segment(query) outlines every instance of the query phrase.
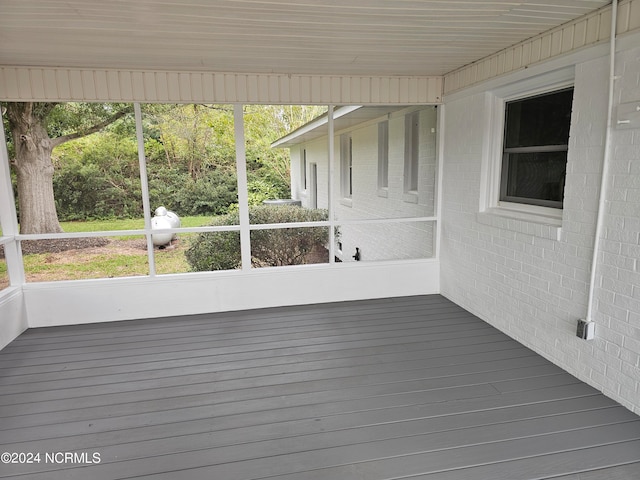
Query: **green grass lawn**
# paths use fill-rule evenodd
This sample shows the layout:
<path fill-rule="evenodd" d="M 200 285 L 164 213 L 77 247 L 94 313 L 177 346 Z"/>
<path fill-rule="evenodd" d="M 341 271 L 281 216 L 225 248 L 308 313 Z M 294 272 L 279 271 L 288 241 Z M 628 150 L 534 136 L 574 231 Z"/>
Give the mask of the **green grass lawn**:
<path fill-rule="evenodd" d="M 82 221 L 76 221 L 60 222 L 62 228 L 66 233 L 105 231 L 128 230 L 144 229 L 144 218 L 137 219 L 122 219 L 104 220 Z M 206 226 L 212 221 L 213 217 L 209 216 L 186 216 L 180 217 L 181 223 L 181 227 L 187 228 L 192 227 Z"/>
<path fill-rule="evenodd" d="M 7 270 L 6 262 L 4 259 L 0 259 L 0 290 L 9 286 L 9 280 Z"/>
<path fill-rule="evenodd" d="M 81 221 L 70 221 L 60 222 L 63 231 L 67 233 L 103 231 L 130 230 L 144 229 L 144 218 L 137 219 L 117 219 L 103 220 Z M 206 226 L 212 221 L 213 217 L 209 216 L 186 216 L 181 218 L 181 226 L 186 228 L 193 227 Z M 0 236 L 2 236 L 2 230 L 0 227 Z"/>
<path fill-rule="evenodd" d="M 135 253 L 117 253 L 117 249 L 112 249 L 108 246 L 103 248 L 104 252 L 99 254 L 94 253 L 82 252 L 71 254 L 63 252 L 58 254 L 33 254 L 24 256 L 25 273 L 29 281 L 41 282 L 46 281 L 71 280 L 103 278 L 110 278 L 148 275 L 149 271 L 147 252 Z M 190 268 L 184 256 L 184 247 L 171 250 L 155 250 L 156 274 L 184 273 L 189 272 Z M 0 278 L 4 266 L 0 263 Z"/>
<path fill-rule="evenodd" d="M 125 235 L 116 237 L 110 237 L 111 243 L 103 247 L 24 255 L 25 274 L 30 282 L 108 278 L 149 275 L 149 268 L 145 237 L 137 235 Z M 195 234 L 179 234 L 178 240 L 173 242 L 169 248 L 161 249 L 153 249 L 157 274 L 183 273 L 191 271 L 184 255 L 185 250 L 189 247 L 189 241 Z M 68 233 L 143 229 L 144 219 L 125 219 L 123 220 L 108 220 L 61 222 L 62 229 Z M 181 227 L 190 227 L 205 226 L 211 223 L 212 217 L 206 216 L 181 217 Z M 5 262 L 0 262 L 0 278 L 6 270 Z"/>

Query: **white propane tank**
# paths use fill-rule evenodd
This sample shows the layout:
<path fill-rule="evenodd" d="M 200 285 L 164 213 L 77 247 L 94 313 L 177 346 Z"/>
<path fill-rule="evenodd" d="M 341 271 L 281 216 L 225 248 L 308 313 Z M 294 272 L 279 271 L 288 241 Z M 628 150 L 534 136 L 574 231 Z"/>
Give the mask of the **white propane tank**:
<path fill-rule="evenodd" d="M 157 208 L 154 213 L 155 216 L 163 216 L 167 215 L 168 210 L 163 206 L 161 206 Z"/>
<path fill-rule="evenodd" d="M 180 218 L 175 212 L 167 210 L 164 206 L 160 206 L 155 211 L 151 223 L 153 229 L 180 228 L 181 224 Z M 152 235 L 152 240 L 155 246 L 160 246 L 165 245 L 171 242 L 171 240 L 177 238 L 177 234 L 166 233 L 158 234 Z"/>
<path fill-rule="evenodd" d="M 175 212 L 167 210 L 166 212 L 166 216 L 169 220 L 171 223 L 171 228 L 180 228 L 181 224 L 181 221 L 179 217 Z"/>
<path fill-rule="evenodd" d="M 165 215 L 166 216 L 156 216 L 151 219 L 151 225 L 152 229 L 168 229 L 173 227 L 169 218 Z M 173 234 L 169 232 L 170 233 L 164 233 L 152 234 L 152 241 L 155 246 L 162 246 L 167 244 L 171 242 Z"/>

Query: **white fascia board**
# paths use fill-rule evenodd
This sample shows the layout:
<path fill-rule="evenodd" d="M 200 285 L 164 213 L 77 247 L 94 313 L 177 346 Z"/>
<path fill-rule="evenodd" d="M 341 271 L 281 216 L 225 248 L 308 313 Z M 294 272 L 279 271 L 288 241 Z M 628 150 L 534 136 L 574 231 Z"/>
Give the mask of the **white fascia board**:
<path fill-rule="evenodd" d="M 302 142 L 295 141 L 304 135 L 312 132 L 328 124 L 328 114 L 324 114 L 302 126 L 285 136 L 277 140 L 271 144 L 271 148 L 279 148 L 292 146 Z M 363 107 L 361 106 L 344 106 L 334 110 L 333 118 L 335 120 Z M 323 134 L 318 134 L 319 138 Z"/>

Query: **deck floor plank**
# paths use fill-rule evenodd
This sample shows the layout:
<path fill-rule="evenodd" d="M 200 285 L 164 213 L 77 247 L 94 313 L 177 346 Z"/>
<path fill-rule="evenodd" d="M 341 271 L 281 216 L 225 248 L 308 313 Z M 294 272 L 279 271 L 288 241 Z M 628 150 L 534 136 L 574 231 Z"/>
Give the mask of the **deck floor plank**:
<path fill-rule="evenodd" d="M 171 345 L 211 340 L 224 341 L 241 340 L 235 344 L 264 342 L 275 336 L 279 340 L 294 338 L 316 337 L 319 333 L 328 332 L 334 335 L 344 335 L 355 329 L 358 334 L 366 332 L 366 328 L 389 331 L 393 326 L 397 330 L 415 328 L 439 328 L 449 332 L 452 325 L 463 324 L 478 328 L 486 327 L 478 324 L 470 315 L 458 312 L 450 313 L 444 312 L 440 309 L 435 311 L 428 310 L 431 314 L 437 315 L 438 321 L 424 322 L 424 312 L 412 312 L 411 316 L 406 316 L 392 324 L 388 323 L 390 314 L 377 312 L 364 315 L 360 318 L 349 317 L 333 324 L 327 323 L 302 324 L 299 328 L 289 325 L 284 327 L 280 324 L 262 325 L 258 328 L 252 325 L 221 328 L 209 328 L 197 326 L 189 330 L 183 328 L 169 332 L 153 333 L 145 330 L 143 339 L 136 340 L 123 334 L 118 336 L 102 333 L 97 338 L 80 336 L 74 336 L 62 341 L 47 341 L 43 339 L 38 342 L 24 345 L 10 345 L 0 353 L 0 359 L 11 359 L 12 355 L 26 352 L 43 357 L 64 354 L 66 349 L 73 346 L 75 353 L 124 350 L 146 346 Z"/>
<path fill-rule="evenodd" d="M 97 377 L 87 377 L 4 386 L 0 405 L 23 403 L 27 394 L 41 392 L 39 401 L 146 389 L 209 382 L 237 382 L 249 379 L 260 379 L 265 385 L 271 382 L 286 383 L 304 375 L 305 380 L 332 378 L 338 378 L 342 376 L 367 375 L 387 373 L 398 373 L 398 381 L 405 374 L 411 376 L 411 372 L 420 371 L 422 375 L 426 374 L 424 367 L 425 359 L 420 356 L 421 351 L 413 354 L 398 353 L 394 361 L 383 364 L 359 361 L 354 359 L 347 365 L 334 362 L 316 362 L 247 368 L 242 370 L 228 370 L 221 372 L 210 372 L 210 366 L 189 369 L 182 368 L 174 372 L 159 370 L 152 372 L 128 373 Z M 454 375 L 458 372 L 469 372 L 469 369 L 483 369 L 504 367 L 504 360 L 511 360 L 511 367 L 545 364 L 540 358 L 519 350 L 506 350 L 481 354 L 457 356 L 461 363 L 439 366 L 435 365 L 427 372 L 433 376 Z"/>
<path fill-rule="evenodd" d="M 0 466 L 0 479 L 64 479 L 191 478 L 308 480 L 412 478 L 430 480 L 529 480 L 558 477 L 568 480 L 598 480 L 637 470 L 640 463 L 640 418 L 444 298 L 436 295 L 315 305 L 28 330 L 0 353 L 0 450 L 10 452 L 99 452 L 100 464 L 50 463 Z"/>
<path fill-rule="evenodd" d="M 161 411 L 148 411 L 142 414 L 114 416 L 107 418 L 94 418 L 89 422 L 81 420 L 69 421 L 62 424 L 50 423 L 9 429 L 0 439 L 14 444 L 42 439 L 57 439 L 75 435 L 88 435 L 92 438 L 113 437 L 120 441 L 151 431 L 151 435 L 165 433 L 168 429 L 172 432 L 183 425 L 187 428 L 201 428 L 213 432 L 245 427 L 250 428 L 259 427 L 279 429 L 288 428 L 288 422 L 309 423 L 320 429 L 329 419 L 351 425 L 357 425 L 359 420 L 375 422 L 378 415 L 389 415 L 389 410 L 400 416 L 406 411 L 420 417 L 424 415 L 442 417 L 461 415 L 476 411 L 503 411 L 510 408 L 567 400 L 574 404 L 576 410 L 593 408 L 594 397 L 605 406 L 611 406 L 614 402 L 599 394 L 592 388 L 582 383 L 577 383 L 540 390 L 501 394 L 481 387 L 450 389 L 441 392 L 437 395 L 425 395 L 421 392 L 412 392 L 398 395 L 292 407 L 276 406 L 270 409 L 260 404 L 253 410 L 234 413 L 227 408 L 216 407 L 214 416 L 210 405 L 188 408 L 178 405 L 173 409 Z"/>
<path fill-rule="evenodd" d="M 245 335 L 250 334 L 255 336 L 265 334 L 285 333 L 292 330 L 300 332 L 341 328 L 357 325 L 378 324 L 388 325 L 389 316 L 401 315 L 396 324 L 420 320 L 423 325 L 451 324 L 453 319 L 473 322 L 475 317 L 455 306 L 441 306 L 435 307 L 423 306 L 410 309 L 377 309 L 354 312 L 346 311 L 327 313 L 320 315 L 300 315 L 292 320 L 285 317 L 266 317 L 255 319 L 225 319 L 214 324 L 201 320 L 194 320 L 189 317 L 180 317 L 180 323 L 176 324 L 177 319 L 172 317 L 172 323 L 162 327 L 148 328 L 140 327 L 128 329 L 118 324 L 111 329 L 97 332 L 91 330 L 81 333 L 47 336 L 41 333 L 19 338 L 3 350 L 0 357 L 6 353 L 19 352 L 32 346 L 58 348 L 64 348 L 66 344 L 85 342 L 92 345 L 113 344 L 117 339 L 119 344 L 137 343 L 135 338 L 131 338 L 132 334 L 144 333 L 146 339 L 178 338 L 211 334 Z M 426 322 L 424 316 L 425 312 L 434 316 Z M 159 322 L 165 319 L 155 319 Z"/>
<path fill-rule="evenodd" d="M 40 451 L 50 451 L 56 448 L 72 451 L 81 449 L 88 444 L 98 447 L 108 457 L 121 459 L 132 458 L 159 453 L 168 454 L 197 449 L 249 444 L 255 446 L 259 443 L 279 439 L 288 439 L 300 446 L 308 448 L 306 440 L 315 436 L 336 445 L 341 441 L 364 435 L 367 442 L 373 440 L 375 434 L 380 438 L 453 430 L 529 419 L 552 418 L 567 414 L 593 415 L 601 421 L 629 421 L 633 414 L 620 406 L 611 406 L 600 396 L 590 396 L 577 405 L 575 399 L 540 403 L 529 405 L 423 418 L 419 415 L 426 409 L 413 407 L 400 407 L 328 417 L 318 420 L 295 420 L 236 428 L 216 429 L 214 425 L 197 422 L 184 422 L 177 425 L 166 424 L 162 426 L 123 430 L 101 434 L 89 434 L 12 444 L 17 448 L 30 448 Z M 211 434 L 220 431 L 219 435 Z"/>

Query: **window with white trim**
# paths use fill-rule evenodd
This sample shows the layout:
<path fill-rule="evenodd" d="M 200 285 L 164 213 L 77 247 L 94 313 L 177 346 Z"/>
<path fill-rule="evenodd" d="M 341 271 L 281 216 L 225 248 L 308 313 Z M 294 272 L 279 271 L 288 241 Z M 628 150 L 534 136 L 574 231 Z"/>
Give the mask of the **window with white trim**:
<path fill-rule="evenodd" d="M 563 203 L 573 91 L 571 87 L 524 98 L 505 102 L 504 113 L 504 127 L 499 197 L 500 202 L 506 202 L 562 209 Z"/>

